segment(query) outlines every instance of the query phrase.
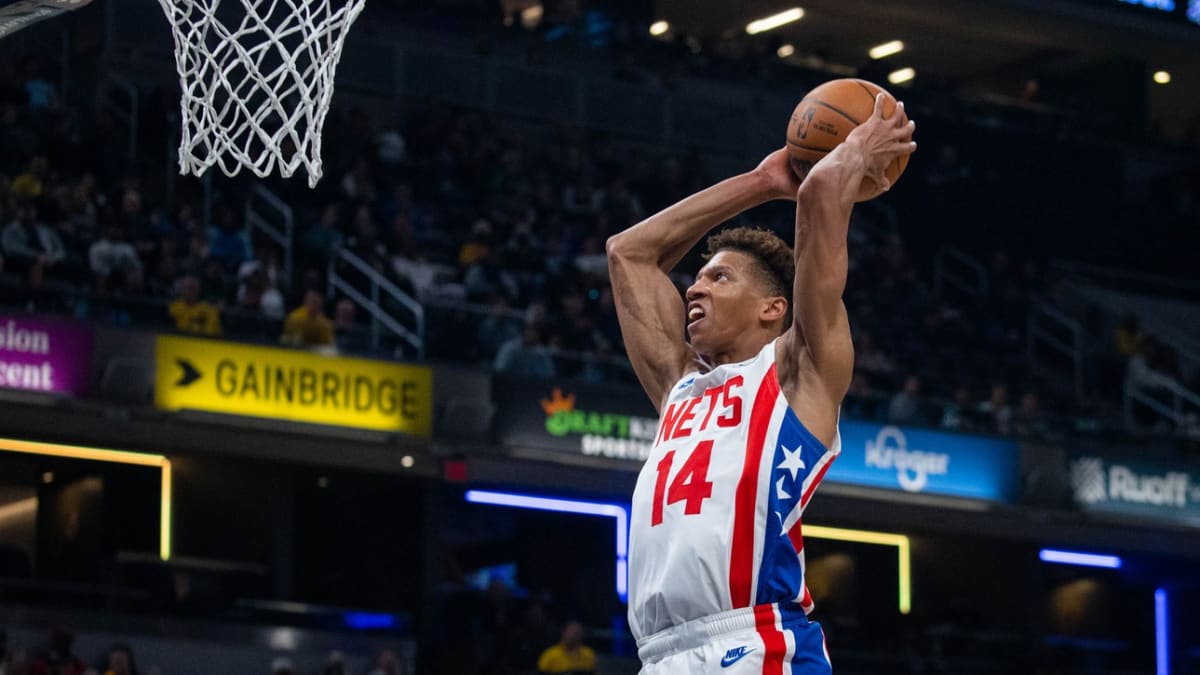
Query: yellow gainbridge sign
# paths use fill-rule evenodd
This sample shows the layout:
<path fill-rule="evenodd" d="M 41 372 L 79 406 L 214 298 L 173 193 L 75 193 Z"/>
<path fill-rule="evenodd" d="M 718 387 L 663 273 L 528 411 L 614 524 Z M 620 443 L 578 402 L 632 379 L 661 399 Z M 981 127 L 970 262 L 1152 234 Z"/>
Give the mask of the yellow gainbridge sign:
<path fill-rule="evenodd" d="M 432 424 L 432 374 L 429 368 L 352 358 L 334 357 L 298 351 L 171 336 L 159 336 L 156 349 L 156 406 L 168 410 L 188 409 L 430 436 Z"/>

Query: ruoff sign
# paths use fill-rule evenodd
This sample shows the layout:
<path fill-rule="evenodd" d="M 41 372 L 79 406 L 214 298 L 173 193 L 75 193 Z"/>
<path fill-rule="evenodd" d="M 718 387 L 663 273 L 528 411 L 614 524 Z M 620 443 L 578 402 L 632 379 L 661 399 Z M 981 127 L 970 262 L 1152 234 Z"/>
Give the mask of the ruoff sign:
<path fill-rule="evenodd" d="M 1176 519 L 1182 517 L 1200 518 L 1200 481 L 1187 467 L 1155 465 L 1139 461 L 1129 461 L 1092 455 L 1076 455 L 1070 463 L 1070 477 L 1075 501 L 1086 510 L 1145 515 Z"/>

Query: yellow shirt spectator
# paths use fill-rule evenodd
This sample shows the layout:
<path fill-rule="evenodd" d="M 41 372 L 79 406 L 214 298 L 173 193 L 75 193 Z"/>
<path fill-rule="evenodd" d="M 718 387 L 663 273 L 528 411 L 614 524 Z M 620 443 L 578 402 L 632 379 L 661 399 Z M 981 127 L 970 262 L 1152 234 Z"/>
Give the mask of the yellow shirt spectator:
<path fill-rule="evenodd" d="M 592 649 L 582 644 L 583 628 L 581 624 L 573 621 L 567 624 L 564 628 L 561 641 L 543 652 L 538 661 L 538 672 L 543 674 L 562 675 L 596 675 L 596 656 Z"/>
<path fill-rule="evenodd" d="M 174 321 L 177 329 L 182 332 L 213 336 L 221 336 L 221 328 L 218 308 L 211 304 L 203 301 L 190 304 L 180 298 L 171 302 L 168 308 L 169 314 Z"/>
<path fill-rule="evenodd" d="M 570 652 L 560 644 L 556 644 L 544 651 L 538 661 L 538 673 L 555 674 L 575 674 L 594 673 L 596 668 L 596 659 L 594 651 L 590 648 L 582 645 L 572 652 Z"/>
<path fill-rule="evenodd" d="M 296 346 L 330 346 L 334 344 L 334 330 L 332 321 L 323 313 L 324 298 L 317 291 L 307 291 L 303 306 L 292 311 L 285 320 L 282 338 L 284 343 Z"/>
<path fill-rule="evenodd" d="M 176 328 L 181 332 L 213 336 L 220 336 L 221 328 L 218 307 L 201 300 L 201 287 L 199 279 L 193 275 L 187 275 L 180 280 L 178 286 L 179 297 L 168 305 L 168 314 L 174 320 Z"/>

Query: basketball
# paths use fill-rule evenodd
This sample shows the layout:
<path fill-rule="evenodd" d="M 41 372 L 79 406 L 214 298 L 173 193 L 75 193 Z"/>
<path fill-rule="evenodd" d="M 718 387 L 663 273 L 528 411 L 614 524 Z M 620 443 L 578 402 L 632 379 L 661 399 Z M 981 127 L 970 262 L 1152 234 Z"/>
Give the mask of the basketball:
<path fill-rule="evenodd" d="M 796 107 L 790 119 L 787 130 L 787 146 L 791 167 L 798 177 L 804 178 L 813 165 L 844 140 L 855 127 L 867 120 L 873 111 L 876 94 L 881 92 L 885 95 L 884 110 L 885 118 L 890 117 L 896 108 L 897 101 L 890 93 L 877 85 L 861 79 L 846 78 L 829 81 L 811 90 Z M 907 166 L 909 155 L 901 155 L 885 169 L 885 175 L 894 185 Z"/>

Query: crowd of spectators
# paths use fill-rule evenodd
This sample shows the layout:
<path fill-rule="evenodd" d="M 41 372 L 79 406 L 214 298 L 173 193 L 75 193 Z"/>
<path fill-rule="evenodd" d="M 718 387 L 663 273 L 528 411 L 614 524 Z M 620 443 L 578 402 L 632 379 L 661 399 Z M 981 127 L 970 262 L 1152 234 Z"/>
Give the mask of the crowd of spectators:
<path fill-rule="evenodd" d="M 374 115 L 366 109 L 334 110 L 326 124 L 326 176 L 311 193 L 279 180 L 271 183 L 298 215 L 291 275 L 275 242 L 249 234 L 235 206 L 248 183 L 233 180 L 205 223 L 197 192 L 179 189 L 171 202 L 154 180 L 153 161 L 115 162 L 101 140 L 120 137 L 111 118 L 65 104 L 36 61 L 0 64 L 0 270 L 30 309 L 80 313 L 80 296 L 97 307 L 114 298 L 148 305 L 142 316 L 183 333 L 272 341 L 300 348 L 413 357 L 413 350 L 368 339 L 363 308 L 325 285 L 330 267 L 365 295 L 372 281 L 337 255 L 342 249 L 422 303 L 426 317 L 426 358 L 473 362 L 505 373 L 633 382 L 606 279 L 605 238 L 713 181 L 699 153 L 677 154 L 571 128 L 536 126 L 445 106 L 434 96 L 398 114 Z M 1042 436 L 1052 428 L 1046 412 L 1075 411 L 1051 378 L 1035 375 L 1024 358 L 1026 318 L 1031 297 L 1046 286 L 1037 267 L 996 252 L 989 266 L 990 288 L 984 299 L 938 295 L 898 232 L 860 211 L 851 237 L 851 276 L 846 299 L 855 334 L 857 362 L 846 411 L 859 417 L 1004 435 Z M 923 172 L 904 178 L 940 190 L 969 170 L 947 144 Z M 786 208 L 763 207 L 742 219 L 790 238 L 790 213 Z M 399 317 L 406 310 L 384 294 L 383 309 Z M 678 283 L 687 284 L 688 261 Z M 163 138 L 142 145 L 162 148 Z"/>
<path fill-rule="evenodd" d="M 156 664 L 139 670 L 133 649 L 128 643 L 116 642 L 91 662 L 76 652 L 76 635 L 71 628 L 60 624 L 52 629 L 45 644 L 29 647 L 10 643 L 6 632 L 0 628 L 0 675 L 159 675 L 163 672 Z M 396 651 L 384 648 L 378 652 L 370 665 L 360 670 L 350 669 L 345 653 L 337 650 L 331 651 L 323 662 L 297 664 L 297 660 L 287 656 L 276 656 L 265 665 L 262 672 L 277 675 L 413 675 Z M 561 672 L 552 670 L 544 672 Z"/>
<path fill-rule="evenodd" d="M 143 673 L 157 675 L 157 667 L 140 672 L 135 661 L 133 649 L 126 643 L 115 643 L 90 665 L 74 651 L 75 636 L 72 630 L 64 626 L 57 626 L 51 631 L 46 644 L 33 648 L 9 643 L 6 632 L 0 628 L 0 675 L 139 675 Z"/>

